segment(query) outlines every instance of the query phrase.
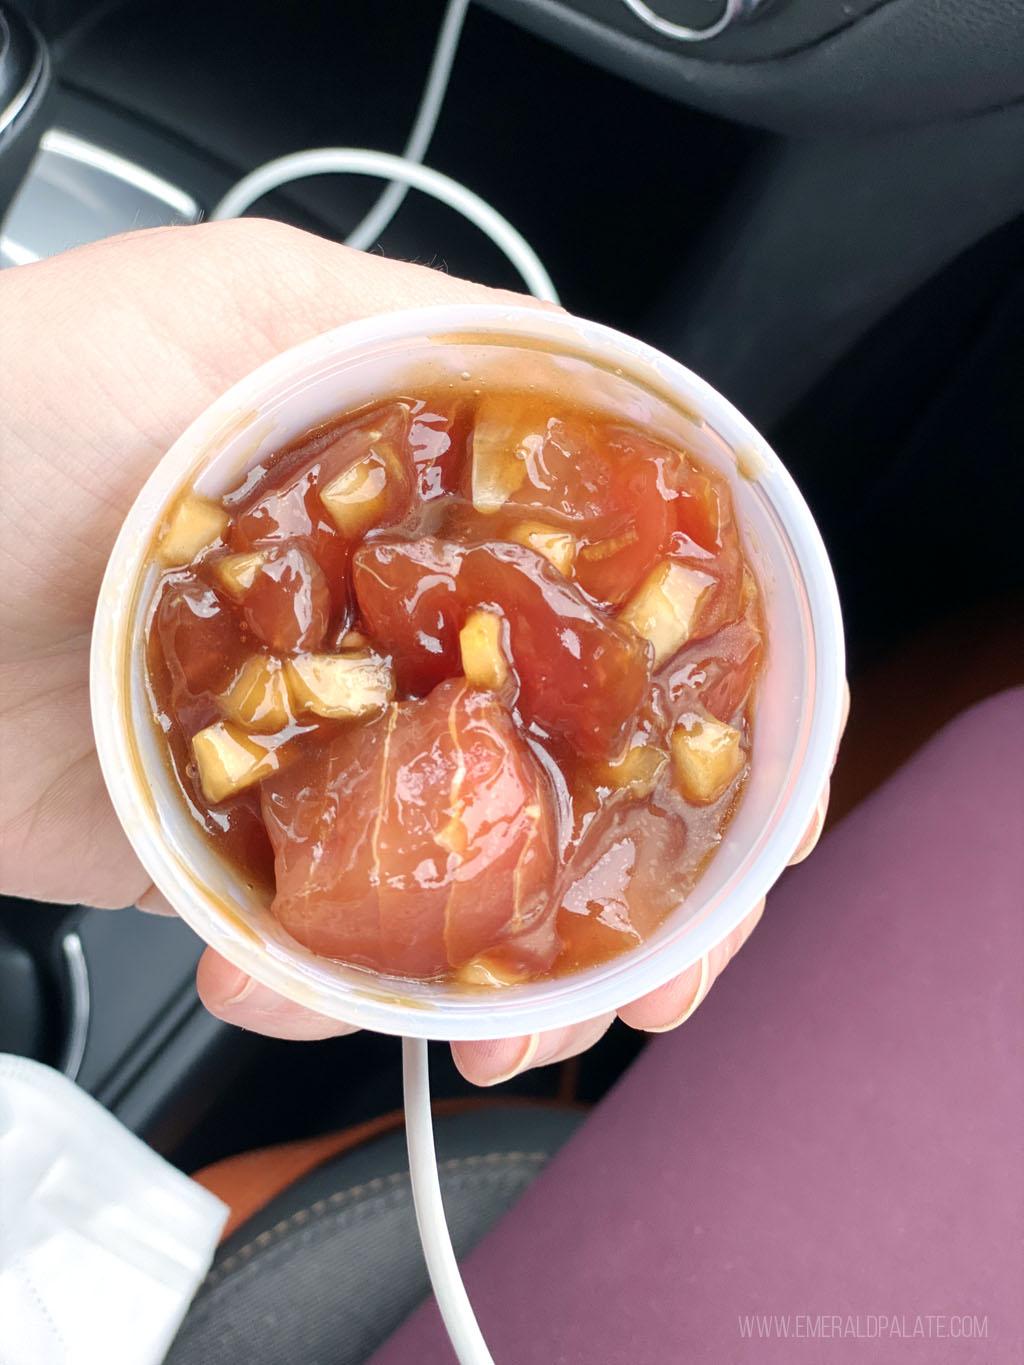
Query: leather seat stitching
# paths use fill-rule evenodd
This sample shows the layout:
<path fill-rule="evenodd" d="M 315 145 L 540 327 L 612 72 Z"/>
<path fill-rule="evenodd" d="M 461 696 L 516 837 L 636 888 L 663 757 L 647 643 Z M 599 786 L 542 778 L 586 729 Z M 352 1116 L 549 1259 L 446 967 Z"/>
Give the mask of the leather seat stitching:
<path fill-rule="evenodd" d="M 207 1276 L 206 1287 L 212 1287 L 259 1251 L 264 1250 L 288 1232 L 329 1211 L 370 1193 L 377 1195 L 409 1183 L 409 1171 L 399 1171 L 384 1177 L 377 1177 L 324 1197 L 291 1214 L 260 1234 L 211 1270 Z M 542 1163 L 548 1158 L 547 1152 L 491 1152 L 439 1162 L 438 1168 L 441 1175 L 458 1172 L 466 1173 L 478 1168 Z"/>
<path fill-rule="evenodd" d="M 289 1229 L 291 1236 L 285 1236 L 249 1257 L 245 1264 L 233 1268 L 237 1273 L 227 1276 L 211 1286 L 208 1281 L 202 1286 L 183 1325 L 183 1340 L 193 1331 L 202 1329 L 219 1313 L 223 1313 L 233 1297 L 244 1292 L 246 1281 L 280 1253 L 290 1255 L 325 1224 L 313 1222 L 303 1230 Z M 518 1169 L 492 1169 L 464 1172 L 448 1183 L 444 1188 L 458 1190 L 477 1185 L 489 1184 L 494 1189 L 502 1183 L 526 1189 L 533 1175 L 520 1165 Z M 337 1229 L 348 1227 L 378 1211 L 381 1199 L 401 1195 L 409 1199 L 408 1181 L 404 1187 L 398 1184 L 385 1194 L 347 1208 L 333 1211 Z"/>

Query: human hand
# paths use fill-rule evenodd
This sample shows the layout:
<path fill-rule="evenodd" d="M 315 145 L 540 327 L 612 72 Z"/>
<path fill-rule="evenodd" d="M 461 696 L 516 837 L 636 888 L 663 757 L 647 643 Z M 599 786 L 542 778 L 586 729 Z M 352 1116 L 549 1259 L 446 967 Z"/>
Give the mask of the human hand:
<path fill-rule="evenodd" d="M 5 799 L 0 835 L 2 888 L 9 894 L 45 900 L 169 910 L 136 859 L 107 798 L 93 743 L 88 700 L 89 639 L 99 583 L 121 522 L 151 469 L 184 428 L 230 385 L 271 356 L 332 326 L 399 307 L 492 300 L 498 292 L 426 269 L 352 251 L 276 223 L 241 221 L 129 234 L 0 274 L 0 393 L 4 414 L 4 496 L 0 501 L 0 627 L 6 642 L 0 662 L 0 759 Z M 320 1038 L 352 1030 L 276 996 L 208 949 L 199 966 L 198 987 L 208 1009 L 229 1022 L 277 1037 Z M 561 1060 L 587 1048 L 611 1024 L 610 1016 L 554 1035 L 454 1046 L 456 1061 L 470 1080 L 492 1083 L 528 1066 Z M 756 923 L 758 908 L 712 955 L 705 975 L 697 968 L 620 1012 L 628 1024 L 645 1029 L 668 1028 L 688 1013 Z"/>
<path fill-rule="evenodd" d="M 0 398 L 4 415 L 4 495 L 0 502 L 0 626 L 5 642 L 2 659 L 3 886 L 11 894 L 109 907 L 153 901 L 152 891 L 107 798 L 93 744 L 88 703 L 88 650 L 94 608 L 104 568 L 121 523 L 153 466 L 187 425 L 231 384 L 277 353 L 340 323 L 402 307 L 494 299 L 496 292 L 426 269 L 359 253 L 270 221 L 243 220 L 128 234 L 0 274 Z"/>

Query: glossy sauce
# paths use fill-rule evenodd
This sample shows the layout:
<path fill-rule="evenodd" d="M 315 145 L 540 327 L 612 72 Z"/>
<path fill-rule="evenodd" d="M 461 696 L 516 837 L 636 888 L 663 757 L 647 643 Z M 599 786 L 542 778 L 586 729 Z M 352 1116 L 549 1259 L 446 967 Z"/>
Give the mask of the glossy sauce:
<path fill-rule="evenodd" d="M 215 507 L 189 498 L 173 511 L 154 550 L 164 565 L 149 621 L 148 662 L 153 706 L 183 798 L 224 857 L 273 898 L 273 911 L 289 933 L 315 951 L 376 970 L 489 984 L 566 972 L 607 959 L 641 942 L 686 897 L 720 840 L 748 774 L 751 699 L 765 648 L 758 589 L 745 561 L 727 484 L 683 450 L 550 397 L 511 393 L 455 398 L 449 390 L 402 397 L 344 416 L 267 458 Z"/>

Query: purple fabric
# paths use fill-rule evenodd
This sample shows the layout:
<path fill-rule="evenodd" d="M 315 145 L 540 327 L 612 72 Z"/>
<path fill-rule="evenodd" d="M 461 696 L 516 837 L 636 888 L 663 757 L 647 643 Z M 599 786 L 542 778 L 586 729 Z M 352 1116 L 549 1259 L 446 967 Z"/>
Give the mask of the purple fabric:
<path fill-rule="evenodd" d="M 465 1266 L 468 1289 L 498 1365 L 678 1365 L 684 1362 L 829 1365 L 930 1362 L 1006 1364 L 1024 1359 L 1020 1231 L 1024 1228 L 1022 948 L 1024 944 L 1024 689 L 994 698 L 961 717 L 830 834 L 814 857 L 786 875 L 753 939 L 683 1030 L 657 1039 Z M 432 1302 L 412 1317 L 373 1358 L 374 1365 L 451 1365 L 451 1353 Z"/>

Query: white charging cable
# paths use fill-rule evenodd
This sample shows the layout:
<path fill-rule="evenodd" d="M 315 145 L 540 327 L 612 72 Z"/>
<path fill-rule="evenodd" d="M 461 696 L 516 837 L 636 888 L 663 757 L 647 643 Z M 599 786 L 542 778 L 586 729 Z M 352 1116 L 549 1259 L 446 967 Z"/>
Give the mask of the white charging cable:
<path fill-rule="evenodd" d="M 347 244 L 363 251 L 373 245 L 392 218 L 411 186 L 454 209 L 488 236 L 516 268 L 530 292 L 540 298 L 558 302 L 554 284 L 533 248 L 502 214 L 458 181 L 422 164 L 441 109 L 469 0 L 449 0 L 438 38 L 417 116 L 402 156 L 366 149 L 332 147 L 293 152 L 260 166 L 236 183 L 209 214 L 216 220 L 240 216 L 260 198 L 289 182 L 322 174 L 358 174 L 382 178 L 390 182 L 370 211 L 346 238 Z"/>
<path fill-rule="evenodd" d="M 402 1044 L 405 1119 L 411 1183 L 420 1239 L 433 1291 L 459 1365 L 495 1365 L 478 1325 L 459 1271 L 445 1217 L 436 1160 L 430 1099 L 428 1045 L 424 1039 L 405 1038 Z"/>
<path fill-rule="evenodd" d="M 414 123 L 401 155 L 406 162 L 422 163 L 434 132 L 442 104 L 447 90 L 469 0 L 449 0 L 439 33 L 427 80 Z M 396 180 L 387 186 L 363 219 L 346 237 L 346 244 L 356 249 L 367 250 L 373 246 L 392 219 L 406 196 L 409 184 Z"/>
<path fill-rule="evenodd" d="M 530 291 L 537 297 L 557 302 L 557 295 L 550 277 L 534 250 L 508 220 L 478 195 L 453 179 L 425 166 L 405 161 L 402 157 L 387 153 L 356 148 L 322 148 L 293 153 L 267 163 L 247 175 L 226 194 L 210 215 L 214 219 L 236 218 L 269 191 L 295 180 L 324 173 L 347 173 L 374 176 L 412 186 L 453 208 L 487 235 L 515 267 Z"/>
<path fill-rule="evenodd" d="M 469 0 L 449 0 L 420 107 L 402 156 L 364 149 L 346 148 L 312 149 L 283 156 L 255 169 L 230 189 L 209 215 L 216 220 L 237 217 L 268 192 L 294 180 L 325 173 L 358 174 L 383 178 L 391 182 L 347 239 L 348 245 L 364 250 L 373 245 L 396 212 L 409 188 L 414 188 L 450 206 L 484 232 L 518 271 L 529 291 L 540 299 L 558 302 L 557 292 L 537 253 L 505 217 L 466 186 L 422 164 L 443 101 Z M 445 1217 L 435 1151 L 430 1098 L 428 1044 L 422 1039 L 403 1039 L 403 1083 L 411 1186 L 422 1248 L 434 1294 L 459 1365 L 495 1365 L 481 1332 L 460 1275 Z"/>

